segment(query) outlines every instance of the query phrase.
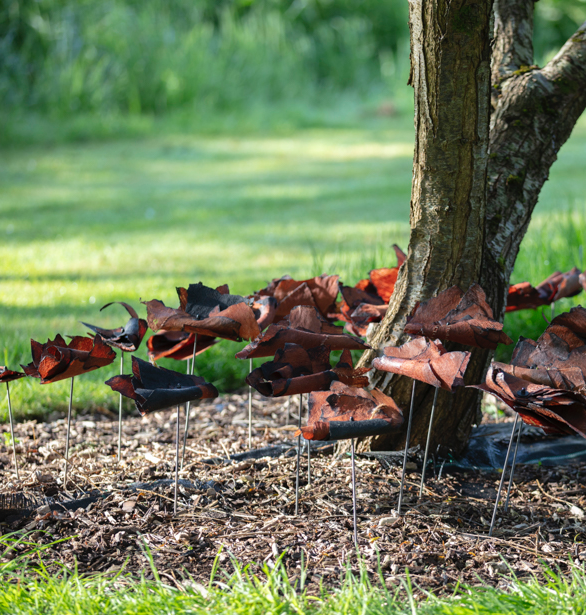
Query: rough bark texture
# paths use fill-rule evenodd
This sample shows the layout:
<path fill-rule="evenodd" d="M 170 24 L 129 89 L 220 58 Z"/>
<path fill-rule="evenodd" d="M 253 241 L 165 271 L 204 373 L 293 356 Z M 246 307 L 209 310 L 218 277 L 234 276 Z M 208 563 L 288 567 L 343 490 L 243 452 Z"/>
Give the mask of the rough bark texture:
<path fill-rule="evenodd" d="M 364 354 L 362 364 L 369 364 L 385 345 L 402 343 L 404 323 L 417 300 L 426 300 L 455 283 L 465 291 L 472 282 L 480 281 L 497 318 L 503 317 L 511 271 L 541 188 L 560 149 L 586 105 L 586 23 L 543 70 L 533 66 L 532 32 L 533 0 L 496 0 L 494 15 L 495 39 L 492 72 L 492 107 L 489 153 L 487 157 L 489 105 L 489 30 L 491 2 L 411 0 L 410 7 L 412 82 L 414 87 L 416 140 L 411 208 L 411 234 L 408 257 L 401 271 L 386 318 L 369 339 L 374 350 Z M 460 389 L 454 396 L 440 390 L 432 439 L 432 451 L 440 444 L 457 453 L 463 448 L 479 412 L 479 397 L 472 390 Z M 417 385 L 412 444 L 425 442 L 434 389 L 422 384 Z M 407 413 L 411 382 L 406 379 L 378 372 L 372 375 L 372 384 L 391 394 Z M 467 374 L 466 382 L 481 381 L 493 353 L 474 349 Z M 372 448 L 401 448 L 405 442 L 404 435 L 372 441 Z"/>

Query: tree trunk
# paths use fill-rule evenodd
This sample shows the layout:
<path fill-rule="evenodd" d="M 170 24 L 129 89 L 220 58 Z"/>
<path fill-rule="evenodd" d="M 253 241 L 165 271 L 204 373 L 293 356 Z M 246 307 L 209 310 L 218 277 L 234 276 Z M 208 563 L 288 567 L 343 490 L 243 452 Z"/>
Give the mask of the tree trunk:
<path fill-rule="evenodd" d="M 481 282 L 496 318 L 503 318 L 510 275 L 538 195 L 558 152 L 586 105 L 586 23 L 543 70 L 533 66 L 532 33 L 533 0 L 495 0 L 494 29 L 496 38 L 492 74 L 492 117 L 489 143 L 490 83 L 489 25 L 492 2 L 412 0 L 410 4 L 411 50 L 411 83 L 414 87 L 416 140 L 411 203 L 411 234 L 407 260 L 403 265 L 384 321 L 368 339 L 374 350 L 364 354 L 361 364 L 368 364 L 386 345 L 402 343 L 405 321 L 417 301 L 424 301 L 455 284 L 465 290 L 474 282 Z M 473 424 L 479 419 L 479 396 L 474 389 L 460 389 L 453 395 L 440 390 L 431 450 L 440 445 L 458 454 L 467 442 Z M 422 444 L 426 439 L 433 389 L 420 383 L 417 387 L 411 444 Z M 371 376 L 372 384 L 392 395 L 408 415 L 411 384 L 408 379 L 377 371 Z M 474 348 L 466 376 L 467 383 L 481 382 L 493 353 Z M 374 440 L 368 444 L 375 449 L 394 449 L 404 447 L 404 433 Z"/>

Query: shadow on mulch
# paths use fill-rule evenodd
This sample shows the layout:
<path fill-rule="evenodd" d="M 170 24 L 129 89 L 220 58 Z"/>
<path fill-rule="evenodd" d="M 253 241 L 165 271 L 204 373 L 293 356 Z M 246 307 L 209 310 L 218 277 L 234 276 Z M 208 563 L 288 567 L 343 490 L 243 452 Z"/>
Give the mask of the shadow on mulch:
<path fill-rule="evenodd" d="M 22 482 L 15 481 L 10 448 L 0 447 L 1 474 L 0 517 L 2 532 L 26 531 L 40 546 L 67 539 L 44 550 L 44 559 L 87 573 L 143 570 L 152 577 L 144 545 L 150 549 L 161 576 L 174 584 L 186 570 L 198 581 L 207 582 L 218 550 L 222 566 L 229 570 L 231 555 L 244 564 L 274 563 L 280 555 L 291 579 L 301 578 L 301 564 L 307 566 L 309 590 L 321 584 L 337 586 L 349 565 L 358 571 L 358 561 L 352 538 L 352 516 L 349 456 L 330 445 L 311 453 L 311 486 L 307 486 L 307 454 L 303 455 L 300 514 L 294 517 L 295 459 L 294 418 L 286 425 L 286 402 L 254 400 L 254 448 L 265 448 L 253 458 L 247 458 L 247 394 L 228 396 L 200 404 L 193 413 L 185 465 L 181 473 L 179 514 L 173 516 L 174 435 L 176 411 L 125 419 L 122 464 L 116 464 L 117 423 L 104 414 L 79 417 L 72 424 L 72 453 L 69 485 L 62 485 L 66 422 L 40 423 L 32 421 L 16 426 Z M 451 591 L 457 582 L 503 584 L 509 567 L 520 577 L 539 573 L 543 564 L 564 569 L 585 561 L 586 472 L 582 463 L 551 467 L 518 463 L 509 513 L 500 512 L 493 538 L 487 536 L 500 472 L 448 463 L 430 468 L 422 500 L 417 499 L 420 477 L 415 456 L 409 465 L 404 517 L 394 515 L 401 471 L 391 458 L 357 457 L 357 485 L 360 555 L 373 578 L 380 571 L 388 587 L 401 583 L 407 567 L 413 583 L 436 592 Z M 500 429 L 506 442 L 511 424 L 482 426 L 486 433 Z"/>

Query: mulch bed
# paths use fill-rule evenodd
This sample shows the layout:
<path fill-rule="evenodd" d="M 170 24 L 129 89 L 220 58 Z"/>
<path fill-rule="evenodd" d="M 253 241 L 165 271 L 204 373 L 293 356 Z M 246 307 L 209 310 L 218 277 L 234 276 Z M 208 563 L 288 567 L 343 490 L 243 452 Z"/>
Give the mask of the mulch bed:
<path fill-rule="evenodd" d="M 48 423 L 30 421 L 16 426 L 22 483 L 15 482 L 10 448 L 0 447 L 1 490 L 0 523 L 2 534 L 26 529 L 34 540 L 43 545 L 68 537 L 44 550 L 44 558 L 88 574 L 140 570 L 152 578 L 145 547 L 149 547 L 161 578 L 181 587 L 185 569 L 198 582 L 207 583 L 218 551 L 221 568 L 231 571 L 231 556 L 244 563 L 273 565 L 281 555 L 291 578 L 300 580 L 302 564 L 307 567 L 306 587 L 315 592 L 321 583 L 332 587 L 339 584 L 348 566 L 359 569 L 352 537 L 352 509 L 349 455 L 332 446 L 311 454 L 312 482 L 307 486 L 307 456 L 302 456 L 300 514 L 294 517 L 295 455 L 225 462 L 227 456 L 248 451 L 247 394 L 226 396 L 194 407 L 177 516 L 173 514 L 175 411 L 160 412 L 144 418 L 132 416 L 124 418 L 123 463 L 116 464 L 117 423 L 107 411 L 90 416 L 80 416 L 72 422 L 72 457 L 68 490 L 62 487 L 66 423 L 63 419 Z M 375 577 L 380 565 L 386 586 L 392 587 L 404 580 L 406 567 L 414 585 L 436 592 L 451 591 L 457 582 L 498 585 L 510 582 L 502 575 L 512 569 L 520 578 L 540 571 L 543 563 L 562 570 L 586 560 L 586 518 L 586 468 L 571 465 L 553 469 L 536 466 L 518 466 L 509 514 L 500 514 L 494 537 L 487 538 L 499 472 L 443 472 L 441 478 L 430 469 L 422 501 L 417 498 L 420 475 L 414 460 L 410 464 L 403 517 L 395 516 L 400 474 L 399 466 L 369 458 L 357 457 L 357 481 L 360 553 L 369 572 Z M 253 448 L 288 442 L 294 453 L 294 419 L 286 426 L 285 402 L 254 399 Z M 46 504 L 96 495 L 75 510 Z M 19 503 L 8 494 L 24 493 Z"/>

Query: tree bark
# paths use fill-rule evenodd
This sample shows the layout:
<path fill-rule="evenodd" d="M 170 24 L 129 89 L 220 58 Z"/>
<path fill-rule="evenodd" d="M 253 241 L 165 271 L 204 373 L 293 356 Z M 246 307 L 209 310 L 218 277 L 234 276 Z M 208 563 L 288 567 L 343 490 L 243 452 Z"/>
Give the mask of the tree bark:
<path fill-rule="evenodd" d="M 411 234 L 407 260 L 401 270 L 385 319 L 368 339 L 374 350 L 364 354 L 361 364 L 368 364 L 386 345 L 402 343 L 405 320 L 417 301 L 424 301 L 456 283 L 465 291 L 472 282 L 479 281 L 498 320 L 503 318 L 510 275 L 540 191 L 558 152 L 586 105 L 586 23 L 543 70 L 533 66 L 532 36 L 533 0 L 495 0 L 492 84 L 489 95 L 489 29 L 491 2 L 411 0 L 410 7 L 412 82 L 414 88 L 416 140 L 411 205 Z M 466 444 L 473 424 L 479 419 L 480 397 L 474 389 L 460 389 L 453 395 L 440 390 L 431 450 L 439 445 L 458 454 Z M 416 388 L 416 401 L 411 444 L 422 444 L 426 439 L 433 389 L 421 383 Z M 409 379 L 375 371 L 370 382 L 394 397 L 408 415 L 410 387 Z M 466 376 L 467 383 L 481 382 L 493 353 L 474 348 Z M 374 449 L 394 449 L 404 447 L 404 434 L 372 440 L 368 445 Z M 494 112 L 488 132 L 491 95 Z"/>

